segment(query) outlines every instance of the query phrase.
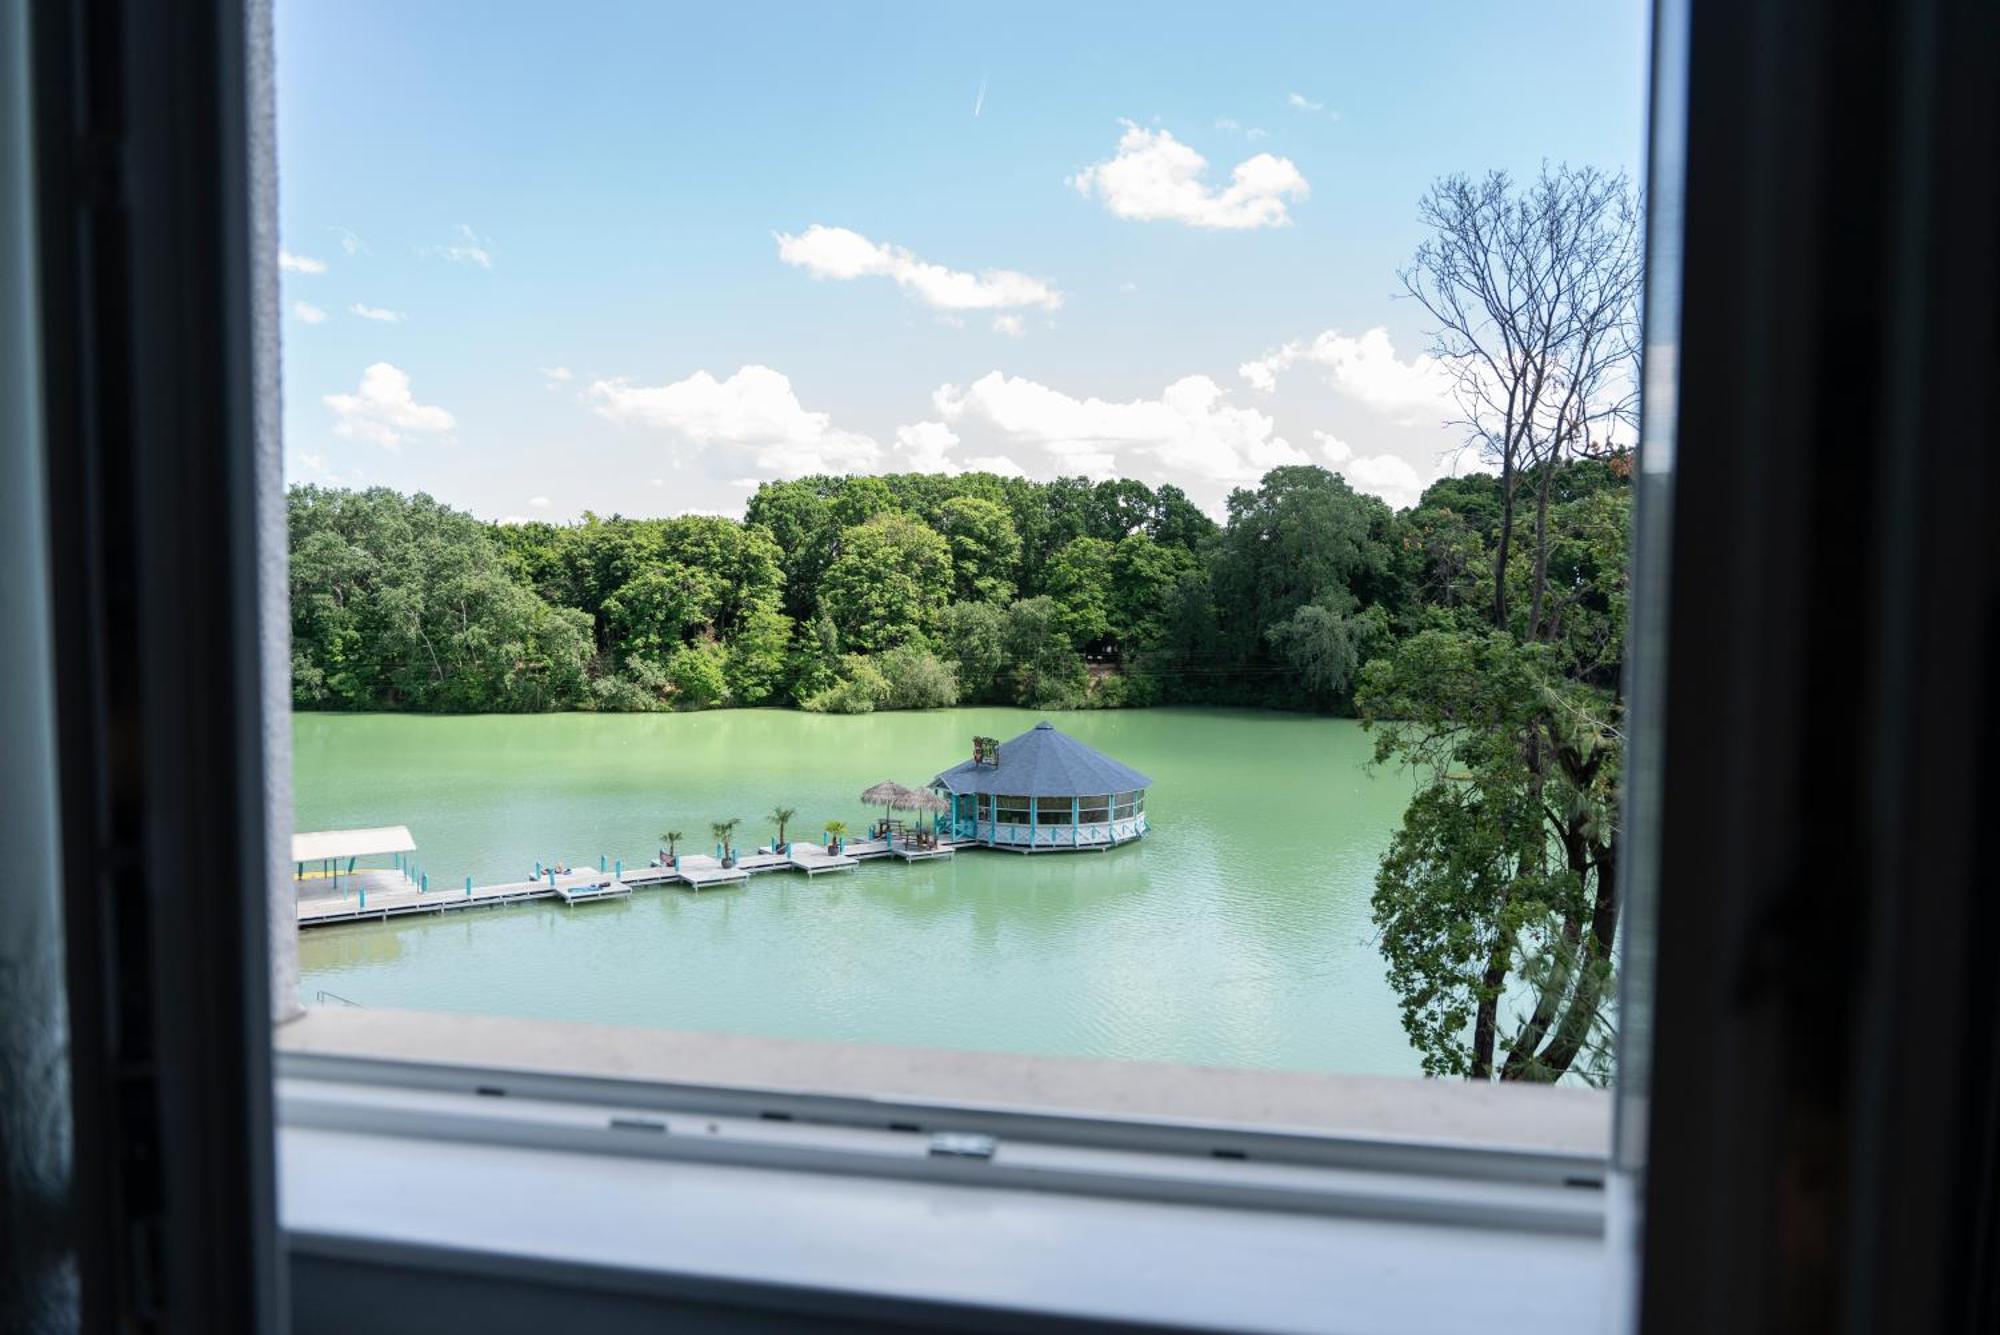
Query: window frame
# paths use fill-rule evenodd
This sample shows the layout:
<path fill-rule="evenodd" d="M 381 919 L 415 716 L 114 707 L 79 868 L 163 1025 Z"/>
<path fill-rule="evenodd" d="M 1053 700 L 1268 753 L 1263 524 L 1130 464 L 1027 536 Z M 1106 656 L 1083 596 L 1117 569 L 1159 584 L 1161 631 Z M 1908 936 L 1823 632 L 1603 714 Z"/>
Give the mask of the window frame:
<path fill-rule="evenodd" d="M 1687 212 L 1674 364 L 1648 365 L 1677 396 L 1671 524 L 1703 541 L 1636 551 L 1672 570 L 1664 621 L 1680 651 L 1662 667 L 1657 869 L 1677 891 L 1662 903 L 1647 1073 L 1645 1227 L 1647 1324 L 1728 1327 L 1836 1311 L 1863 1328 L 1913 1292 L 1939 1313 L 1992 1313 L 1993 1177 L 1995 1146 L 1995 1037 L 1965 997 L 1983 995 L 1991 904 L 1977 897 L 1979 815 L 1993 786 L 1967 758 L 1999 732 L 1989 700 L 1924 693 L 1917 661 L 1962 685 L 1995 665 L 1989 627 L 1947 605 L 1995 606 L 1992 421 L 1994 194 L 1950 164 L 1995 160 L 1993 29 L 1970 0 L 1739 6 L 1669 1 L 1656 11 L 1656 85 L 1687 94 L 1654 134 L 1688 133 Z M 263 890 L 285 859 L 264 766 L 282 751 L 284 710 L 267 706 L 258 646 L 260 531 L 277 491 L 269 5 L 84 0 L 34 9 L 39 210 L 64 820 L 63 844 L 84 1310 L 97 1325 L 126 1319 L 146 1293 L 171 1295 L 184 1329 L 277 1328 L 284 1290 L 274 1202 L 267 942 Z M 1882 563 L 1837 607 L 1813 561 L 1840 520 L 1869 535 Z M 1864 986 L 1829 998 L 1812 954 L 1828 922 L 1854 944 Z M 1856 715 L 1863 744 L 1829 747 L 1811 718 Z M 1962 1099 L 1943 1121 L 1917 1095 L 1946 1069 Z M 169 882 L 195 846 L 231 872 Z M 1774 794 L 1787 804 L 1777 838 L 1747 818 Z M 1761 713 L 1769 681 L 1800 683 L 1804 699 Z M 1787 913 L 1807 884 L 1840 912 Z M 1108 1134 L 1147 1137 L 1159 1128 L 1137 1118 L 1098 1124 Z M 142 682 L 111 659 L 106 626 L 120 628 L 119 658 L 148 665 Z M 113 764 L 111 736 L 138 748 Z"/>

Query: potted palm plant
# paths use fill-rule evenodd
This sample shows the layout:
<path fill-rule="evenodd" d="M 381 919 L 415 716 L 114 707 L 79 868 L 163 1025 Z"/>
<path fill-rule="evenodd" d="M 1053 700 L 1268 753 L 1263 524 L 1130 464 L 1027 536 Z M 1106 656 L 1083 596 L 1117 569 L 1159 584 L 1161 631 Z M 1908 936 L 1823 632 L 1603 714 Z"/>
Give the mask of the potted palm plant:
<path fill-rule="evenodd" d="M 841 840 L 847 835 L 848 829 L 844 822 L 836 819 L 827 821 L 823 828 L 827 837 L 826 850 L 829 855 L 838 854 Z"/>
<path fill-rule="evenodd" d="M 788 822 L 798 814 L 794 808 L 781 806 L 774 809 L 770 816 L 776 826 L 776 835 L 774 851 L 783 852 L 786 842 L 786 831 Z"/>
<path fill-rule="evenodd" d="M 659 838 L 666 842 L 665 865 L 672 866 L 677 863 L 677 841 L 685 835 L 679 831 L 668 831 L 660 834 Z"/>
<path fill-rule="evenodd" d="M 733 848 L 730 841 L 734 830 L 740 822 L 740 818 L 731 818 L 727 820 L 714 822 L 711 828 L 722 849 L 722 867 L 733 868 L 736 864 Z"/>

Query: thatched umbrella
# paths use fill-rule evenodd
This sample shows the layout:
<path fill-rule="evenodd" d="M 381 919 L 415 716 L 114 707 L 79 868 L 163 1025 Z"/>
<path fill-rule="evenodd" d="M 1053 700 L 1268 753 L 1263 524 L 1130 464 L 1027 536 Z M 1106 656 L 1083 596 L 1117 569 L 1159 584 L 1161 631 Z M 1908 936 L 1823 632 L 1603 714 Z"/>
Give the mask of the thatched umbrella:
<path fill-rule="evenodd" d="M 950 810 L 950 803 L 926 790 L 905 790 L 906 795 L 904 799 L 893 804 L 900 809 L 922 811 L 933 813 L 941 813 Z"/>
<path fill-rule="evenodd" d="M 888 821 L 890 808 L 899 806 L 912 795 L 912 790 L 892 781 L 884 781 L 865 790 L 861 795 L 861 800 L 868 805 L 882 804 L 884 808 L 884 823 Z"/>
<path fill-rule="evenodd" d="M 949 804 L 926 790 L 908 788 L 890 781 L 885 781 L 865 790 L 860 799 L 871 805 L 881 802 L 885 809 L 884 820 L 886 824 L 890 809 L 936 813 L 949 810 Z"/>
<path fill-rule="evenodd" d="M 900 809 L 930 813 L 939 813 L 949 810 L 949 804 L 929 791 L 923 790 L 905 790 L 904 795 L 893 804 Z M 925 837 L 920 831 L 918 836 L 920 844 Z"/>

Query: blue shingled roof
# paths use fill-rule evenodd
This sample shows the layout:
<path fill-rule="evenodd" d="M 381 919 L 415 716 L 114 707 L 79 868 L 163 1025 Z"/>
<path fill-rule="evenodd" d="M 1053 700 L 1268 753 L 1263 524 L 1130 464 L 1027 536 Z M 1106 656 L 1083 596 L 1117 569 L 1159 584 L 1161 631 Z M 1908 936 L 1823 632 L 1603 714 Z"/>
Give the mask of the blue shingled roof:
<path fill-rule="evenodd" d="M 997 765 L 982 765 L 968 760 L 938 775 L 933 781 L 955 794 L 991 794 L 1053 796 L 1085 796 L 1116 793 L 1150 788 L 1153 779 L 1054 729 L 1048 721 L 1042 721 L 1030 730 L 1000 745 Z"/>

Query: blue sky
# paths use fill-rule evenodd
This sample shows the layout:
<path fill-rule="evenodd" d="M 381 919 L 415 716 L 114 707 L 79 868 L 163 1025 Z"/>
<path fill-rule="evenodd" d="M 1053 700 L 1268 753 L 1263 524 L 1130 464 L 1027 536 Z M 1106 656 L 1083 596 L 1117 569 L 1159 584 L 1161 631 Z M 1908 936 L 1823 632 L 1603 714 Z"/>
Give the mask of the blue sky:
<path fill-rule="evenodd" d="M 1177 482 L 1208 508 L 1276 462 L 1318 461 L 1400 505 L 1455 462 L 1421 314 L 1397 292 L 1396 271 L 1420 239 L 1414 202 L 1438 174 L 1501 167 L 1528 174 L 1545 158 L 1641 174 L 1647 8 L 1642 3 L 1209 5 L 391 4 L 278 0 L 286 454 L 292 479 L 423 490 L 487 518 L 739 511 L 756 481 L 808 471 L 993 468 L 1044 478 L 1075 472 Z"/>

